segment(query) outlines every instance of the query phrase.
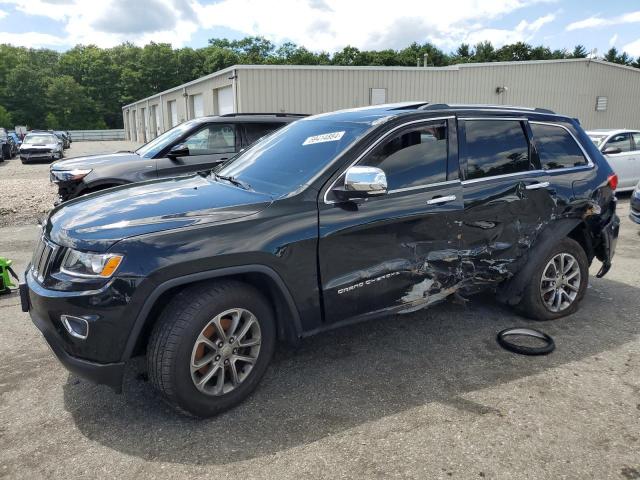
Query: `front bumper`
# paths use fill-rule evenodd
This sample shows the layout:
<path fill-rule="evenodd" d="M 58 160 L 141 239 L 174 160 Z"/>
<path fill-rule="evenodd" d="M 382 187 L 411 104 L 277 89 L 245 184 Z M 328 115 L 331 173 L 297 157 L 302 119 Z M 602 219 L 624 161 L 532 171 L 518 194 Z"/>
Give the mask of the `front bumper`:
<path fill-rule="evenodd" d="M 20 284 L 20 294 L 23 311 L 28 312 L 35 326 L 40 330 L 51 349 L 60 361 L 68 370 L 81 377 L 96 383 L 108 385 L 118 391 L 121 387 L 125 363 L 123 353 L 131 326 L 127 319 L 135 318 L 135 315 L 128 315 L 132 304 L 123 301 L 122 284 L 117 285 L 117 281 L 110 282 L 99 290 L 80 292 L 58 291 L 46 289 L 34 279 L 30 265 L 25 274 L 25 283 Z M 86 318 L 89 324 L 89 335 L 86 340 L 74 337 L 64 326 L 61 320 L 63 314 Z"/>
<path fill-rule="evenodd" d="M 61 158 L 61 154 L 57 152 L 45 152 L 29 153 L 25 153 L 21 151 L 20 156 L 21 160 L 27 161 L 31 160 L 35 161 L 40 160 L 48 160 L 46 161 L 55 160 Z"/>
<path fill-rule="evenodd" d="M 57 205 L 61 203 L 72 199 L 80 195 L 84 188 L 84 184 L 80 181 L 61 181 L 57 179 L 50 172 L 50 182 L 55 185 L 58 189 L 58 198 L 54 205 Z"/>
<path fill-rule="evenodd" d="M 596 275 L 599 278 L 603 277 L 611 269 L 612 261 L 614 255 L 620 228 L 620 218 L 614 213 L 613 213 L 608 223 L 602 228 L 600 236 L 601 238 L 601 244 L 598 253 L 598 257 L 602 262 L 602 266 Z"/>

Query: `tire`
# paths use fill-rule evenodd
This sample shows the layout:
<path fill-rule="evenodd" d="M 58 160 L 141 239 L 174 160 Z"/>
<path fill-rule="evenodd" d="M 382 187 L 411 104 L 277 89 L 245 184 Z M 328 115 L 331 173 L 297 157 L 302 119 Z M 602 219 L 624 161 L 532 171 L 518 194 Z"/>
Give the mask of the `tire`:
<path fill-rule="evenodd" d="M 256 388 L 267 368 L 275 347 L 276 334 L 275 321 L 270 304 L 258 290 L 241 282 L 230 280 L 223 280 L 197 284 L 178 293 L 165 308 L 152 331 L 147 348 L 147 361 L 150 380 L 168 403 L 181 412 L 199 417 L 211 417 L 239 404 Z M 256 346 L 235 348 L 231 353 L 232 343 L 225 341 L 223 348 L 218 348 L 221 337 L 213 322 L 218 319 L 217 327 L 224 327 L 229 334 L 235 321 L 238 326 L 236 333 L 240 332 L 248 323 L 252 324 L 250 333 L 242 338 L 225 338 L 237 342 L 259 342 L 256 355 Z M 239 315 L 240 321 L 232 320 L 234 314 L 220 318 L 221 314 L 233 311 L 249 312 Z M 194 362 L 203 361 L 210 357 L 210 363 L 194 371 Z M 199 341 L 204 334 L 216 348 L 212 349 Z M 239 360 L 238 355 L 247 358 L 255 354 L 253 365 Z M 217 372 L 209 381 L 204 381 L 213 370 Z M 239 383 L 232 382 L 232 364 L 236 375 L 235 379 Z M 223 380 L 222 391 L 218 390 L 221 376 Z M 200 389 L 196 385 L 196 381 L 202 381 Z"/>
<path fill-rule="evenodd" d="M 574 240 L 570 238 L 564 238 L 549 251 L 539 262 L 536 266 L 529 284 L 525 288 L 521 302 L 517 305 L 517 310 L 523 315 L 536 320 L 552 320 L 566 316 L 576 312 L 588 286 L 588 259 L 582 247 Z M 556 259 L 554 265 L 558 265 L 558 255 L 564 255 L 565 268 L 569 265 L 572 258 L 576 263 L 575 268 L 562 277 L 560 281 L 543 281 L 543 274 L 548 274 L 544 277 L 549 279 L 549 275 L 556 267 L 550 267 L 551 259 Z M 553 288 L 566 292 L 558 294 L 553 290 L 545 292 Z M 578 278 L 568 278 L 579 270 Z M 575 297 L 571 299 L 567 296 L 575 293 Z M 557 295 L 560 295 L 560 303 Z"/>

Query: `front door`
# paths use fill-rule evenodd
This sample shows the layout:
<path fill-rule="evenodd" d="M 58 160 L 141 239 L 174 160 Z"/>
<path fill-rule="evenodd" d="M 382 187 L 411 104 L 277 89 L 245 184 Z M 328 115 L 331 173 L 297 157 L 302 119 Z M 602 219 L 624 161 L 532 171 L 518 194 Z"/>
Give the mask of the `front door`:
<path fill-rule="evenodd" d="M 361 201 L 340 202 L 330 191 L 319 202 L 319 263 L 326 322 L 338 322 L 382 314 L 414 310 L 443 299 L 455 290 L 459 263 L 459 219 L 463 206 L 462 191 L 457 172 L 457 145 L 453 118 L 411 124 L 387 135 L 359 161 L 358 165 L 378 167 L 386 173 L 388 185 L 387 194 Z M 447 175 L 447 162 L 456 162 L 451 174 Z M 341 185 L 344 180 L 341 176 L 334 185 Z"/>
<path fill-rule="evenodd" d="M 189 155 L 175 158 L 161 158 L 157 161 L 159 177 L 167 177 L 202 170 L 210 169 L 229 159 L 239 150 L 238 145 L 239 140 L 234 124 L 218 123 L 212 123 L 203 127 L 178 143 L 184 144 L 189 150 Z"/>

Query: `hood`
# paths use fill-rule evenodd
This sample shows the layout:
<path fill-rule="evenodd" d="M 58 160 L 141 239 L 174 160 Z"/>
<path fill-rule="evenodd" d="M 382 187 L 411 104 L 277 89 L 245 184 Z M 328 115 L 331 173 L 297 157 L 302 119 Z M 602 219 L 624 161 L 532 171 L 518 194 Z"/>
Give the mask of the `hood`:
<path fill-rule="evenodd" d="M 133 161 L 140 161 L 147 160 L 134 153 L 126 152 L 118 152 L 120 153 L 115 153 L 76 157 L 57 161 L 52 164 L 50 168 L 53 170 L 70 170 L 78 168 L 81 169 L 92 169 L 105 164 L 112 165 L 120 163 L 130 163 Z"/>
<path fill-rule="evenodd" d="M 271 202 L 271 197 L 265 194 L 249 191 L 196 174 L 192 176 L 164 179 L 127 185 L 77 198 L 55 208 L 48 217 L 45 229 L 48 238 L 60 245 L 86 251 L 104 252 L 118 240 L 134 236 L 195 225 L 224 221 L 254 214 L 266 208 Z"/>

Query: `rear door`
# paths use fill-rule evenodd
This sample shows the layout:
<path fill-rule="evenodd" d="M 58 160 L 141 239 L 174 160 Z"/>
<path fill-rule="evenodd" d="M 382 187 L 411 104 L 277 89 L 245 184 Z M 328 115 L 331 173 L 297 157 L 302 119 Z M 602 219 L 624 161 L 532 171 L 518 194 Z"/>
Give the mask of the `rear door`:
<path fill-rule="evenodd" d="M 319 262 L 325 317 L 330 322 L 337 322 L 384 313 L 413 310 L 442 299 L 455 290 L 458 281 L 460 215 L 463 207 L 461 186 L 458 174 L 456 129 L 453 118 L 415 122 L 384 135 L 356 164 L 381 168 L 387 175 L 388 193 L 362 201 L 339 202 L 329 191 L 319 203 Z M 344 180 L 342 175 L 333 185 L 340 186 Z M 448 162 L 453 173 L 447 174 Z"/>
<path fill-rule="evenodd" d="M 600 151 L 604 152 L 608 149 L 618 149 L 620 153 L 605 154 L 606 159 L 618 177 L 618 189 L 624 189 L 633 188 L 638 181 L 636 169 L 637 169 L 635 159 L 638 152 L 634 151 L 631 133 L 619 133 L 611 136 L 602 147 Z"/>
<path fill-rule="evenodd" d="M 460 130 L 461 167 L 464 173 L 463 189 L 464 203 L 464 218 L 462 224 L 462 265 L 470 286 L 496 283 L 508 277 L 516 271 L 515 262 L 533 243 L 542 225 L 551 218 L 555 207 L 554 192 L 547 175 L 539 166 L 537 155 L 530 139 L 530 131 L 526 118 L 504 118 L 487 117 L 459 119 Z"/>
<path fill-rule="evenodd" d="M 175 158 L 161 158 L 157 160 L 158 177 L 167 177 L 202 170 L 211 169 L 232 157 L 239 149 L 240 140 L 234 124 L 226 123 L 211 123 L 204 126 L 187 137 L 180 142 L 189 148 L 189 155 Z"/>

